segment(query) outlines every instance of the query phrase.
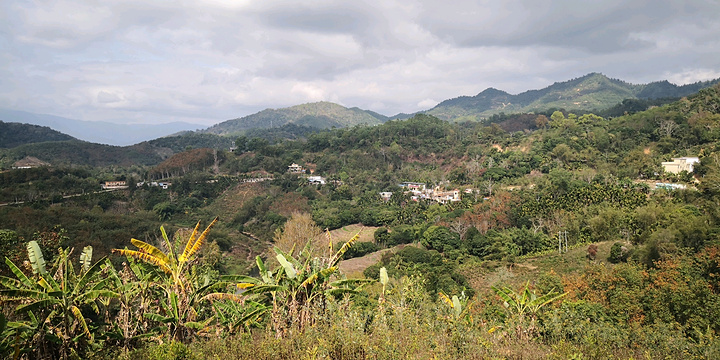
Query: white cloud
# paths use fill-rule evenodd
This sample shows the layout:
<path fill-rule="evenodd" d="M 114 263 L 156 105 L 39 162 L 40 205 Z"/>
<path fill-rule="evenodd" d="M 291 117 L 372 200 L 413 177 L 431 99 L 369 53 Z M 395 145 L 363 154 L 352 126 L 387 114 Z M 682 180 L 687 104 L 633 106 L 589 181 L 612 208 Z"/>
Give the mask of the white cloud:
<path fill-rule="evenodd" d="M 370 2 L 366 1 L 344 2 L 328 0 L 309 2 L 227 0 L 183 1 L 170 3 L 133 0 L 80 0 L 34 1 L 8 0 L 0 4 L 0 107 L 92 120 L 140 122 L 192 121 L 209 124 L 262 110 L 322 100 L 373 110 L 389 115 L 426 109 L 445 99 L 478 93 L 489 86 L 514 93 L 541 87 L 596 71 L 632 82 L 646 82 L 666 79 L 679 84 L 720 77 L 720 22 L 716 17 L 720 7 L 716 2 L 680 2 L 669 0 L 615 0 L 593 3 L 566 0 L 548 1 L 515 0 L 502 2 L 460 0 L 448 3 L 427 0 Z"/>
<path fill-rule="evenodd" d="M 689 84 L 701 81 L 705 81 L 709 79 L 715 79 L 720 78 L 720 71 L 716 69 L 683 69 L 681 72 L 675 73 L 666 72 L 663 77 L 672 83 L 679 85 Z"/>

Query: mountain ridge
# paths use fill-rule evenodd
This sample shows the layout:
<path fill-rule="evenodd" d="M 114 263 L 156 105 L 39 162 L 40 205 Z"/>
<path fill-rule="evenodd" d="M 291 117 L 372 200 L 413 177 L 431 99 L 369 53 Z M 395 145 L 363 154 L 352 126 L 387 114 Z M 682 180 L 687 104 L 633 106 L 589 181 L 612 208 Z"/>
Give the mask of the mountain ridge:
<path fill-rule="evenodd" d="M 10 123 L 23 123 L 49 127 L 54 130 L 71 136 L 77 139 L 94 143 L 121 146 L 127 146 L 154 139 L 175 134 L 182 131 L 195 130 L 203 127 L 203 125 L 179 122 L 160 124 L 121 124 L 99 121 L 86 121 L 45 114 L 40 114 L 17 110 L 5 109 L 0 109 L 0 120 Z"/>
<path fill-rule="evenodd" d="M 580 77 L 561 82 L 556 82 L 542 89 L 528 90 L 514 95 L 491 87 L 486 89 L 474 96 L 462 96 L 442 101 L 434 107 L 424 112 L 447 121 L 462 121 L 467 120 L 478 121 L 499 113 L 516 113 L 542 111 L 546 111 L 553 108 L 563 108 L 567 110 L 575 110 L 598 111 L 609 108 L 627 99 L 641 99 L 678 98 L 686 96 L 717 83 L 720 79 L 683 85 L 675 85 L 666 80 L 642 84 L 633 84 L 617 79 L 610 78 L 600 73 L 594 72 Z"/>
<path fill-rule="evenodd" d="M 59 141 L 76 140 L 75 138 L 46 126 L 8 122 L 4 122 L 0 120 L 0 148 L 12 148 L 26 144 L 34 143 L 38 143 L 50 141 Z"/>
<path fill-rule="evenodd" d="M 335 127 L 351 127 L 357 125 L 376 125 L 387 121 L 388 117 L 380 114 L 355 107 L 349 108 L 327 101 L 302 104 L 284 108 L 263 110 L 257 113 L 238 118 L 227 120 L 200 131 L 201 132 L 222 135 L 238 134 L 251 129 L 280 127 L 286 124 L 292 124 L 323 129 Z"/>

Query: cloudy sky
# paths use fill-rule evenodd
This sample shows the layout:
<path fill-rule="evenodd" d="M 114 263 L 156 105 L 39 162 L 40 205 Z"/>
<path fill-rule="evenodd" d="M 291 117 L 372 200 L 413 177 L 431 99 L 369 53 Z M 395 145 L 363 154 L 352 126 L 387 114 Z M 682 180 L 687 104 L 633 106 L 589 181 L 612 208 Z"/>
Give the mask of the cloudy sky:
<path fill-rule="evenodd" d="M 196 1 L 110 0 L 0 0 L 0 107 L 81 119 L 136 123 L 183 121 L 208 125 L 263 110 L 325 100 L 391 115 L 427 109 L 448 98 L 476 94 L 490 86 L 515 94 L 595 72 L 637 84 L 665 79 L 681 84 L 720 77 L 720 3 L 716 0 L 667 1 L 663 0 L 546 1 L 532 0 L 488 1 L 387 0 L 377 1 L 333 1 L 211 0 Z"/>

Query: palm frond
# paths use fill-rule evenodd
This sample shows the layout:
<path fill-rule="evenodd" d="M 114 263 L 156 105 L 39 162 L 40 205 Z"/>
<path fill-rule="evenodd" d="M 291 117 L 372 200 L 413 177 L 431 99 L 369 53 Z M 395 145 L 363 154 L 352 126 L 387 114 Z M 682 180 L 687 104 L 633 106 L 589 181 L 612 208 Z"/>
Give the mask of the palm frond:
<path fill-rule="evenodd" d="M 491 285 L 491 289 L 504 301 L 505 308 L 510 306 L 517 307 L 517 303 L 514 298 L 510 295 L 515 293 L 510 288 L 505 288 L 501 289 Z"/>
<path fill-rule="evenodd" d="M 19 280 L 3 276 L 0 276 L 0 285 L 1 285 L 6 288 L 11 289 L 18 289 L 22 287 L 23 283 Z"/>
<path fill-rule="evenodd" d="M 46 308 L 52 305 L 60 304 L 58 299 L 45 299 L 28 304 L 19 306 L 16 308 L 16 312 L 20 313 L 28 311 L 31 312 L 38 309 L 42 308 Z M 50 316 L 47 317 L 50 318 Z"/>
<path fill-rule="evenodd" d="M 73 315 L 79 323 L 83 329 L 83 333 L 92 341 L 92 336 L 89 330 L 85 321 L 84 317 L 81 312 L 76 306 L 72 306 L 71 311 Z"/>
<path fill-rule="evenodd" d="M 37 242 L 33 240 L 28 243 L 27 246 L 28 257 L 31 263 L 34 274 L 39 274 L 41 275 L 47 272 L 45 265 L 45 261 L 41 250 Z"/>
<path fill-rule="evenodd" d="M 220 281 L 227 282 L 247 282 L 257 284 L 261 284 L 261 281 L 253 277 L 245 275 L 224 275 L 220 276 Z"/>
<path fill-rule="evenodd" d="M 284 269 L 286 274 L 289 279 L 293 279 L 297 276 L 297 272 L 296 270 L 290 262 L 288 262 L 286 258 L 281 254 L 277 254 L 276 257 Z"/>
<path fill-rule="evenodd" d="M 201 234 L 193 244 L 188 253 L 182 255 L 186 255 L 181 261 L 186 261 L 194 255 L 200 248 L 204 242 L 211 229 L 218 221 L 220 217 L 216 217 Z"/>
<path fill-rule="evenodd" d="M 337 287 L 358 286 L 362 286 L 366 284 L 374 282 L 376 280 L 370 279 L 340 279 L 342 280 L 337 280 L 328 284 L 332 287 Z"/>
<path fill-rule="evenodd" d="M 384 287 L 388 284 L 389 280 L 389 279 L 386 267 L 381 267 L 379 275 L 379 279 L 381 283 L 383 286 Z"/>
<path fill-rule="evenodd" d="M 207 295 L 206 295 L 201 299 L 204 300 L 216 301 L 223 300 L 227 300 L 235 302 L 243 302 L 246 297 L 246 296 L 242 295 L 227 293 L 212 293 Z"/>
<path fill-rule="evenodd" d="M 163 323 L 167 323 L 172 321 L 175 319 L 172 317 L 168 317 L 153 313 L 145 313 L 144 316 L 149 319 L 155 321 Z"/>
<path fill-rule="evenodd" d="M 172 274 L 171 269 L 165 264 L 168 264 L 164 260 L 151 255 L 147 253 L 133 250 L 123 249 L 113 249 L 113 252 L 115 252 L 128 257 L 132 257 L 137 258 L 151 264 L 155 265 L 168 274 Z"/>
<path fill-rule="evenodd" d="M 29 287 L 31 287 L 33 282 L 8 258 L 6 256 L 5 261 L 5 262 L 19 281 L 20 281 L 25 285 Z"/>
<path fill-rule="evenodd" d="M 267 308 L 263 307 L 261 307 L 249 313 L 238 320 L 238 321 L 232 326 L 237 327 L 241 324 L 247 323 L 248 322 L 253 318 L 257 316 L 259 316 L 268 310 Z"/>
<path fill-rule="evenodd" d="M 441 300 L 447 304 L 451 307 L 455 306 L 454 305 L 453 302 L 446 294 L 441 291 L 438 294 Z"/>
<path fill-rule="evenodd" d="M 189 256 L 190 251 L 195 241 L 201 222 L 202 221 L 198 221 L 189 239 L 186 244 L 185 248 L 179 259 L 180 263 L 186 261 Z"/>
<path fill-rule="evenodd" d="M 354 243 L 354 242 L 358 240 L 362 231 L 362 228 L 360 231 L 344 244 L 343 245 L 332 258 L 330 264 L 331 266 L 335 266 L 342 258 L 346 251 L 350 249 Z"/>
<path fill-rule="evenodd" d="M 529 305 L 532 309 L 535 312 L 546 305 L 567 295 L 567 292 L 561 294 L 557 294 L 552 291 L 551 292 L 535 299 Z"/>
<path fill-rule="evenodd" d="M 167 234 L 163 226 L 160 227 L 162 237 L 165 242 L 168 252 L 168 257 L 172 259 L 172 261 L 176 261 L 176 257 L 174 247 Z"/>
<path fill-rule="evenodd" d="M 85 264 L 83 265 L 84 271 L 80 280 L 75 287 L 77 292 L 84 289 L 87 284 L 95 278 L 95 274 L 102 270 L 105 263 L 101 259 L 91 266 L 89 262 L 87 263 L 87 267 L 85 267 Z M 106 278 L 105 281 L 111 278 Z"/>
<path fill-rule="evenodd" d="M 39 300 L 48 298 L 48 293 L 44 291 L 35 290 L 31 289 L 2 289 L 0 292 L 0 297 L 7 299 L 15 300 L 20 299 L 32 299 Z"/>
<path fill-rule="evenodd" d="M 258 285 L 247 289 L 243 294 L 260 294 L 277 291 L 282 291 L 287 290 L 287 286 L 273 285 Z"/>
<path fill-rule="evenodd" d="M 137 239 L 131 238 L 131 243 L 143 251 L 160 260 L 164 263 L 165 266 L 169 266 L 171 262 L 167 255 L 160 250 L 156 247 L 152 245 Z"/>
<path fill-rule="evenodd" d="M 81 254 L 80 259 L 80 263 L 84 272 L 88 271 L 91 265 L 92 261 L 92 256 L 93 250 L 92 246 L 86 246 Z"/>
<path fill-rule="evenodd" d="M 268 271 L 265 265 L 259 255 L 257 256 L 256 257 L 256 263 L 260 274 L 262 279 L 265 283 L 270 283 L 272 279 L 272 272 Z"/>

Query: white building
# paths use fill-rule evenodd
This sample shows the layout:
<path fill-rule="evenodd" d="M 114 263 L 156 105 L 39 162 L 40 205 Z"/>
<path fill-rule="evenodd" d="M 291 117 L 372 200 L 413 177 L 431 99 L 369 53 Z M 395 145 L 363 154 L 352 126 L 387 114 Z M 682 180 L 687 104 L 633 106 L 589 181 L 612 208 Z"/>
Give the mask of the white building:
<path fill-rule="evenodd" d="M 326 185 L 326 181 L 323 177 L 319 176 L 308 176 L 307 178 L 309 183 L 312 184 Z"/>
<path fill-rule="evenodd" d="M 666 173 L 670 173 L 677 174 L 683 171 L 687 171 L 689 173 L 693 173 L 693 164 L 698 163 L 700 161 L 698 157 L 682 157 L 680 158 L 673 158 L 673 161 L 669 162 L 662 162 L 663 169 Z"/>

